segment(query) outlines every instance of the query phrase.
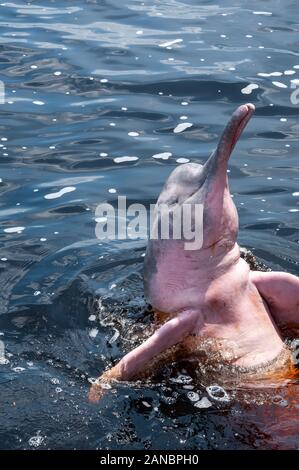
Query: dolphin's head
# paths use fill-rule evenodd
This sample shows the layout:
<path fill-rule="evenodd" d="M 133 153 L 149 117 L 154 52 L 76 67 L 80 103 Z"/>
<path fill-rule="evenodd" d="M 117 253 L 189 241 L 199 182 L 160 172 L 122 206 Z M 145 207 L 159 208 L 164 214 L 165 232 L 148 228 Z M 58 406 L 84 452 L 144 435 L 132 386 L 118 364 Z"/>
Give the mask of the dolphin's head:
<path fill-rule="evenodd" d="M 189 204 L 203 204 L 203 217 L 201 230 L 203 230 L 203 249 L 219 247 L 226 252 L 235 245 L 238 229 L 238 214 L 229 192 L 227 173 L 228 162 L 234 148 L 241 134 L 252 115 L 255 108 L 253 104 L 249 103 L 239 106 L 231 117 L 221 136 L 217 147 L 205 164 L 201 165 L 194 163 L 184 164 L 176 168 L 169 177 L 158 199 L 157 208 L 162 204 L 170 206 Z"/>
<path fill-rule="evenodd" d="M 222 134 L 217 147 L 205 164 L 187 163 L 176 167 L 167 180 L 158 199 L 153 215 L 152 232 L 148 244 L 144 261 L 144 284 L 146 297 L 154 308 L 162 312 L 173 312 L 185 307 L 186 302 L 196 304 L 200 293 L 200 285 L 209 282 L 210 277 L 224 270 L 227 266 L 238 261 L 239 257 L 239 250 L 236 244 L 238 228 L 238 214 L 230 194 L 228 186 L 227 169 L 228 162 L 236 143 L 254 111 L 254 105 L 246 104 L 239 107 L 233 114 Z M 191 218 L 193 239 L 186 237 L 181 231 L 178 238 L 174 236 L 175 230 L 185 224 L 178 224 L 175 217 L 169 217 L 169 238 L 163 237 L 163 207 L 179 212 L 181 219 L 187 205 L 191 212 Z M 213 269 L 216 264 L 217 270 Z"/>

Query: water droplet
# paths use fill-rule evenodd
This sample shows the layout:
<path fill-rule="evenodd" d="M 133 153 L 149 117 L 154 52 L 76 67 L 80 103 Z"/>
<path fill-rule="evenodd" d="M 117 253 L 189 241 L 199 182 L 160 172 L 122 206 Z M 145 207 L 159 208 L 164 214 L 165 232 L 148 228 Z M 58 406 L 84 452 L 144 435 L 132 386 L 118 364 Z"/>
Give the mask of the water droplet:
<path fill-rule="evenodd" d="M 227 393 L 221 386 L 217 385 L 212 385 L 205 388 L 210 397 L 215 400 L 217 401 L 224 402 L 228 402 L 230 401 L 230 397 Z"/>
<path fill-rule="evenodd" d="M 213 405 L 207 397 L 204 397 L 199 400 L 199 401 L 194 404 L 195 407 L 202 409 L 206 409 L 211 407 Z"/>

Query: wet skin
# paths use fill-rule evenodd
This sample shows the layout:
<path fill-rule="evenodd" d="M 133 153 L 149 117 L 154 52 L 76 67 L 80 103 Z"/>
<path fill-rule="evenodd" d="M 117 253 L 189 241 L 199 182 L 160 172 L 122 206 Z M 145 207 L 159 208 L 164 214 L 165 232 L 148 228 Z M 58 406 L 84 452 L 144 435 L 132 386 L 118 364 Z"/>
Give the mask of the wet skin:
<path fill-rule="evenodd" d="M 227 164 L 236 143 L 254 111 L 253 104 L 239 106 L 232 116 L 221 137 L 217 148 L 203 166 L 193 163 L 180 165 L 170 175 L 157 201 L 153 227 L 161 226 L 160 204 L 180 208 L 185 204 L 203 204 L 203 244 L 199 249 L 187 250 L 184 239 L 149 239 L 144 265 L 144 280 L 146 297 L 156 311 L 160 326 L 150 338 L 128 354 L 114 367 L 102 375 L 100 380 L 104 382 L 113 379 L 128 380 L 150 373 L 157 357 L 177 344 L 184 347 L 187 355 L 206 339 L 213 339 L 222 356 L 234 367 L 254 368 L 270 362 L 276 358 L 284 348 L 283 335 L 289 328 L 296 334 L 299 329 L 299 277 L 283 272 L 261 272 L 251 271 L 247 263 L 240 256 L 239 246 L 236 241 L 238 232 L 238 215 L 228 187 Z M 90 399 L 95 401 L 98 397 L 98 387 L 91 387 Z"/>

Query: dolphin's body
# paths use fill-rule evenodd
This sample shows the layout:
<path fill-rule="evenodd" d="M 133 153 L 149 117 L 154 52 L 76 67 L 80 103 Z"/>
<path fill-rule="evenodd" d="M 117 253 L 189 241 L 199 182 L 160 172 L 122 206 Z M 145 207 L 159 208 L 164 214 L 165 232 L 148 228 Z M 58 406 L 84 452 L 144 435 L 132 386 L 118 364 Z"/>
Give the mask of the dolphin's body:
<path fill-rule="evenodd" d="M 240 250 L 236 241 L 238 232 L 238 215 L 228 187 L 227 166 L 232 150 L 254 111 L 253 104 L 239 106 L 232 116 L 221 137 L 217 148 L 204 165 L 189 163 L 178 166 L 170 175 L 157 201 L 154 216 L 154 225 L 161 226 L 161 215 L 160 208 L 162 204 L 179 208 L 186 204 L 193 205 L 196 211 L 196 204 L 203 204 L 203 244 L 199 249 L 187 250 L 184 239 L 149 239 L 144 265 L 145 294 L 153 307 L 162 326 L 140 346 L 128 354 L 114 367 L 102 376 L 103 380 L 117 379 L 127 380 L 149 371 L 156 358 L 176 345 L 183 346 L 187 355 L 195 354 L 196 347 L 208 340 L 213 340 L 220 353 L 217 357 L 233 366 L 248 369 L 262 366 L 273 362 L 284 349 L 282 330 L 288 326 L 299 329 L 299 278 L 288 273 L 250 271 L 249 265 L 240 257 Z"/>

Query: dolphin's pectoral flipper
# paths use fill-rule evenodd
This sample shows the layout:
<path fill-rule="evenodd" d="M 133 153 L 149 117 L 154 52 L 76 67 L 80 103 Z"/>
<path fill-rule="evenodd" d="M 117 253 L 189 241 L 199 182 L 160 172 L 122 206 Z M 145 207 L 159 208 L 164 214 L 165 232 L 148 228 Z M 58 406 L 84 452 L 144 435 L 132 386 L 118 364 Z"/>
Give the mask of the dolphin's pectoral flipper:
<path fill-rule="evenodd" d="M 99 378 L 98 383 L 92 386 L 89 396 L 90 401 L 97 402 L 104 392 L 101 389 L 101 383 L 109 382 L 113 380 L 129 380 L 139 375 L 149 375 L 153 372 L 151 369 L 156 362 L 155 359 L 162 353 L 168 349 L 182 341 L 188 335 L 195 330 L 198 322 L 198 312 L 192 311 L 184 311 L 164 324 L 149 338 L 146 341 L 123 357 L 118 364 L 106 372 Z"/>
<path fill-rule="evenodd" d="M 299 332 L 299 277 L 285 272 L 269 272 L 251 271 L 250 275 L 253 282 L 261 295 L 268 305 L 274 320 L 278 327 L 285 331 L 291 330 Z"/>
<path fill-rule="evenodd" d="M 181 313 L 161 326 L 154 334 L 143 343 L 125 356 L 117 365 L 118 373 L 117 379 L 122 380 L 129 380 L 138 375 L 144 369 L 150 366 L 150 364 L 158 355 L 180 342 L 189 334 L 195 330 L 198 317 L 198 312 L 190 311 L 186 311 Z M 148 369 L 147 374 L 148 375 L 152 372 Z"/>

